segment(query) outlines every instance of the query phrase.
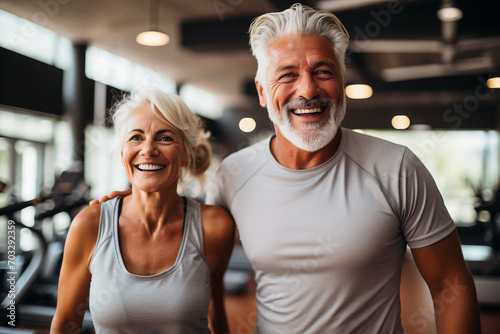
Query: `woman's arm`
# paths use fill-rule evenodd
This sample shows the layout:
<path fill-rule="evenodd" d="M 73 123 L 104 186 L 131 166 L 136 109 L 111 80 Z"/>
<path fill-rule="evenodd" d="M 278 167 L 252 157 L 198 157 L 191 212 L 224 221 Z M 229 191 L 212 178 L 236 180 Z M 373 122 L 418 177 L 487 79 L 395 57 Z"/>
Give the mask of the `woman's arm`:
<path fill-rule="evenodd" d="M 204 248 L 205 256 L 212 269 L 211 282 L 211 300 L 209 312 L 209 323 L 213 333 L 221 334 L 229 332 L 224 305 L 224 289 L 223 278 L 229 262 L 234 244 L 234 238 L 235 232 L 234 221 L 227 211 L 220 207 L 204 205 L 202 212 L 204 239 Z"/>
<path fill-rule="evenodd" d="M 84 316 L 87 309 L 91 276 L 89 269 L 89 263 L 94 250 L 97 238 L 100 214 L 100 205 L 96 205 L 83 209 L 75 218 L 70 227 L 66 241 L 59 281 L 56 313 L 52 321 L 50 334 L 69 333 L 80 333 Z"/>

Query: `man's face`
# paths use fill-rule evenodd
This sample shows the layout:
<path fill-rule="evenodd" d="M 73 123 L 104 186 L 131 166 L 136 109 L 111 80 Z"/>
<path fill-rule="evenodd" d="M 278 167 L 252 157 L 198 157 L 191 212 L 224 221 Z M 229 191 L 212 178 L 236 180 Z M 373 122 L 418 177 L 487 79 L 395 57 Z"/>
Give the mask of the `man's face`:
<path fill-rule="evenodd" d="M 260 104 L 268 109 L 269 116 L 281 134 L 296 146 L 307 151 L 316 151 L 327 145 L 334 137 L 344 115 L 343 100 L 343 82 L 331 44 L 325 38 L 315 35 L 289 35 L 278 38 L 268 47 L 269 64 L 266 76 L 266 89 L 257 82 L 257 89 L 259 93 Z"/>

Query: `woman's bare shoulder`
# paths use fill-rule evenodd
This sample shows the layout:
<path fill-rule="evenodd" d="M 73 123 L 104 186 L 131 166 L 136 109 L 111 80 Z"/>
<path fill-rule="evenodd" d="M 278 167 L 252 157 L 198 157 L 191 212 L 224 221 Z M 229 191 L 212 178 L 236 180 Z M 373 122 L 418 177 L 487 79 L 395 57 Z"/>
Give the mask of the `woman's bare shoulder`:
<path fill-rule="evenodd" d="M 219 206 L 209 205 L 203 204 L 201 208 L 202 218 L 205 233 L 208 233 L 215 236 L 217 238 L 223 238 L 231 236 L 234 232 L 234 222 L 232 217 L 227 210 Z"/>
<path fill-rule="evenodd" d="M 90 237 L 97 236 L 99 225 L 101 208 L 101 204 L 97 204 L 86 207 L 79 212 L 73 220 L 70 227 L 70 233 L 77 234 L 81 237 L 88 236 Z"/>

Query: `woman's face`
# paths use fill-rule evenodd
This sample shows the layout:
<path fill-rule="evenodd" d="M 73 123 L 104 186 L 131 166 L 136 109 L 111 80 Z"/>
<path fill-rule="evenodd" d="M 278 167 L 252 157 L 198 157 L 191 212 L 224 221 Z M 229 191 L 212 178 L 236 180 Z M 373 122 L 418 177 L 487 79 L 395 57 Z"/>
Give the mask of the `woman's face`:
<path fill-rule="evenodd" d="M 141 190 L 145 192 L 155 192 L 168 190 L 172 190 L 176 191 L 181 166 L 187 166 L 189 159 L 188 155 L 185 151 L 183 138 L 176 128 L 158 118 L 153 112 L 149 104 L 136 108 L 132 113 L 128 122 L 128 128 L 124 143 L 121 150 L 122 163 L 125 168 L 127 176 L 134 189 Z"/>

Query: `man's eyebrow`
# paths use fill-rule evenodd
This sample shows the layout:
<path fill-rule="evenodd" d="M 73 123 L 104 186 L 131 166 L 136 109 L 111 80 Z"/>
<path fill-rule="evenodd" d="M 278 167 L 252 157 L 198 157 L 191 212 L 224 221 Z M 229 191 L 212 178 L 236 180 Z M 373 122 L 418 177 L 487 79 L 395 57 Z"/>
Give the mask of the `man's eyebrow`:
<path fill-rule="evenodd" d="M 313 68 L 317 68 L 322 66 L 326 66 L 333 69 L 337 69 L 338 67 L 336 63 L 332 61 L 326 60 L 322 60 L 324 61 L 319 61 L 318 63 L 314 64 Z M 285 65 L 278 67 L 276 71 L 279 72 L 287 71 L 288 70 L 292 70 L 298 68 L 298 66 L 294 65 Z"/>
<path fill-rule="evenodd" d="M 284 65 L 282 66 L 281 66 L 277 68 L 277 72 L 281 72 L 289 70 L 298 68 L 298 66 L 294 65 Z"/>
<path fill-rule="evenodd" d="M 316 63 L 314 67 L 317 68 L 317 67 L 326 66 L 335 69 L 338 67 L 335 62 L 330 61 L 326 60 L 322 61 L 321 61 L 317 63 Z"/>

